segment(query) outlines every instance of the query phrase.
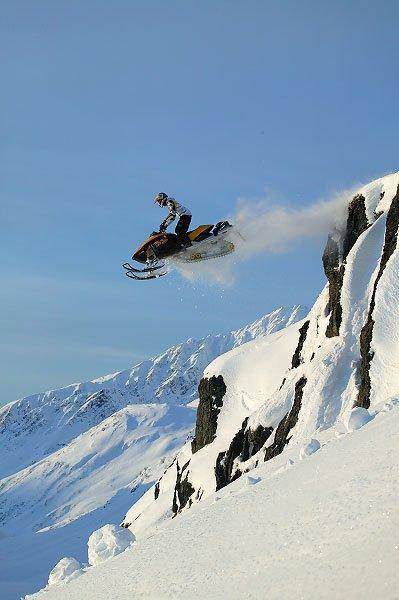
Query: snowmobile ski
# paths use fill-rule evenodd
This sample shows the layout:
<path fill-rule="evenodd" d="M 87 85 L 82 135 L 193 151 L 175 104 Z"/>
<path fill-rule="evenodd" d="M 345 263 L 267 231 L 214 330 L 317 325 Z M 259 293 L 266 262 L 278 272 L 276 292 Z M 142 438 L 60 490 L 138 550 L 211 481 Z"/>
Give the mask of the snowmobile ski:
<path fill-rule="evenodd" d="M 123 266 L 126 276 L 132 279 L 137 280 L 143 281 L 147 280 L 156 279 L 163 276 L 167 274 L 166 269 L 164 272 L 160 272 L 161 269 L 165 268 L 165 264 L 155 265 L 151 267 L 147 267 L 142 269 L 138 269 L 126 262 Z"/>
<path fill-rule="evenodd" d="M 152 272 L 142 273 L 142 275 L 141 275 L 130 270 L 126 270 L 126 276 L 132 279 L 140 281 L 145 281 L 155 279 L 157 279 L 166 275 L 168 271 L 151 273 Z"/>
<path fill-rule="evenodd" d="M 159 265 L 154 265 L 154 266 L 141 269 L 138 269 L 134 267 L 127 262 L 122 265 L 125 270 L 130 272 L 137 273 L 151 273 L 155 271 L 159 270 L 165 267 L 165 263 L 163 263 Z"/>

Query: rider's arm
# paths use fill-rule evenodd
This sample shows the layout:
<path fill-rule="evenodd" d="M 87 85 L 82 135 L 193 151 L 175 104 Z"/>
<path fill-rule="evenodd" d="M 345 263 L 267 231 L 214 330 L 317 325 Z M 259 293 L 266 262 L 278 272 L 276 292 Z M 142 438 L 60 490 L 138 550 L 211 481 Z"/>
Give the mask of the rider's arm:
<path fill-rule="evenodd" d="M 166 204 L 169 210 L 169 214 L 161 224 L 160 229 L 160 231 L 164 230 L 168 227 L 170 223 L 174 221 L 176 217 L 176 208 L 174 202 L 170 200 L 168 200 Z"/>

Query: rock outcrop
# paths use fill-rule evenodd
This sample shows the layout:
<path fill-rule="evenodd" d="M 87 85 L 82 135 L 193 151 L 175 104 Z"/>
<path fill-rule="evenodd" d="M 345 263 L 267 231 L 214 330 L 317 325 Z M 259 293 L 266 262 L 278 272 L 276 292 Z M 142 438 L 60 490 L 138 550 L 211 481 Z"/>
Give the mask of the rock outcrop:
<path fill-rule="evenodd" d="M 216 486 L 216 490 L 220 489 L 241 476 L 242 472 L 238 466 L 234 471 L 234 463 L 237 458 L 240 462 L 244 462 L 256 454 L 263 446 L 273 431 L 273 427 L 265 427 L 258 425 L 253 431 L 248 425 L 248 418 L 246 418 L 243 423 L 241 428 L 234 437 L 227 451 L 219 453 L 216 462 L 215 468 Z"/>
<path fill-rule="evenodd" d="M 217 418 L 223 403 L 223 398 L 226 392 L 226 386 L 222 376 L 206 378 L 201 379 L 198 390 L 199 392 L 199 402 L 196 421 L 195 436 L 192 442 L 192 452 L 195 453 L 214 440 L 217 428 Z"/>
<path fill-rule="evenodd" d="M 349 253 L 360 236 L 368 227 L 369 225 L 366 214 L 365 199 L 364 195 L 358 193 L 350 203 L 348 209 L 348 213 L 345 236 L 343 242 L 343 261 L 345 261 Z"/>
<path fill-rule="evenodd" d="M 326 337 L 334 337 L 339 335 L 339 331 L 342 319 L 342 309 L 340 299 L 344 273 L 344 267 L 341 263 L 340 251 L 338 242 L 329 235 L 322 259 L 324 270 L 329 283 L 329 295 L 327 307 L 327 313 L 330 317 L 326 330 Z"/>
<path fill-rule="evenodd" d="M 329 297 L 327 311 L 330 316 L 330 320 L 326 329 L 326 337 L 334 337 L 339 335 L 342 318 L 341 293 L 345 269 L 345 263 L 347 256 L 361 234 L 368 228 L 369 224 L 367 220 L 365 204 L 365 198 L 362 194 L 358 194 L 353 199 L 349 205 L 345 234 L 342 243 L 342 252 L 340 248 L 340 242 L 329 235 L 322 259 L 325 273 L 329 283 Z"/>
<path fill-rule="evenodd" d="M 273 443 L 266 448 L 264 458 L 265 461 L 272 459 L 283 451 L 285 446 L 290 441 L 290 433 L 297 423 L 299 412 L 301 408 L 304 389 L 307 379 L 303 376 L 295 383 L 295 391 L 292 408 L 290 410 L 283 418 L 280 422 L 276 430 Z"/>
<path fill-rule="evenodd" d="M 298 368 L 301 363 L 301 354 L 306 337 L 310 322 L 308 319 L 302 326 L 299 330 L 300 335 L 297 347 L 292 358 L 291 364 L 292 368 Z"/>
<path fill-rule="evenodd" d="M 188 474 L 189 460 L 181 469 L 179 466 L 178 461 L 176 462 L 177 468 L 177 472 L 176 483 L 174 492 L 172 509 L 175 516 L 180 511 L 188 504 L 190 507 L 191 503 L 191 498 L 195 491 L 194 487 L 192 485 L 188 480 Z"/>

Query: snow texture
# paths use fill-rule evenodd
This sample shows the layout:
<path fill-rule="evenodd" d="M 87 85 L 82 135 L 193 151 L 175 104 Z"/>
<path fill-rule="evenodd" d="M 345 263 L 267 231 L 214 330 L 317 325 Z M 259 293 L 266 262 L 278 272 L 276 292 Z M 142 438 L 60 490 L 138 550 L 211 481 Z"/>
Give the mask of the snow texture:
<path fill-rule="evenodd" d="M 131 531 L 111 524 L 107 524 L 90 535 L 88 542 L 88 560 L 90 565 L 97 565 L 123 552 L 134 543 L 135 537 Z"/>

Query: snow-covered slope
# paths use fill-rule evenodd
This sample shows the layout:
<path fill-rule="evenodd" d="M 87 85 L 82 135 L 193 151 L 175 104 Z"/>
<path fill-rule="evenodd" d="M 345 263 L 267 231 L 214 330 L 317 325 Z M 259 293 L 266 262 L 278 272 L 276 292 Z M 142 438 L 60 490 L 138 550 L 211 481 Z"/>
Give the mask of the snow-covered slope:
<path fill-rule="evenodd" d="M 165 404 L 142 404 L 127 406 L 71 441 L 68 445 L 1 482 L 2 508 L 2 519 L 6 526 L 7 533 L 18 532 L 22 530 L 45 531 L 54 527 L 62 527 L 80 516 L 102 507 L 122 489 L 127 488 L 137 491 L 162 474 L 167 458 L 179 444 L 183 443 L 192 428 L 195 411 L 184 406 L 169 407 Z"/>
<path fill-rule="evenodd" d="M 259 465 L 250 475 L 241 478 L 165 524 L 146 539 L 140 540 L 123 553 L 98 566 L 89 568 L 76 580 L 35 595 L 38 600 L 129 600 L 133 598 L 174 599 L 209 598 L 213 599 L 269 598 L 273 600 L 334 600 L 397 599 L 399 595 L 399 578 L 397 566 L 399 553 L 397 500 L 399 492 L 399 471 L 397 467 L 399 408 L 399 404 L 378 413 L 372 421 L 353 433 L 340 434 L 335 428 L 323 434 L 321 450 L 301 461 L 297 446 L 288 447 L 286 456 Z"/>
<path fill-rule="evenodd" d="M 85 560 L 87 539 L 93 531 L 110 521 L 119 522 L 129 506 L 149 488 L 171 462 L 170 456 L 183 444 L 193 425 L 195 410 L 182 406 L 168 406 L 164 404 L 141 404 L 127 406 L 70 442 L 68 445 L 49 456 L 0 482 L 3 550 L 0 550 L 0 598 L 9 600 L 44 585 L 49 571 L 62 556 L 73 554 L 80 561 Z"/>
<path fill-rule="evenodd" d="M 194 440 L 186 444 L 154 488 L 149 490 L 128 512 L 124 524 L 140 536 L 172 512 L 175 516 L 261 464 L 270 461 L 291 448 L 305 445 L 341 420 L 348 420 L 354 406 L 373 410 L 381 403 L 399 397 L 399 340 L 398 336 L 399 254 L 397 243 L 399 220 L 399 174 L 395 173 L 371 183 L 359 190 L 348 206 L 346 227 L 328 240 L 323 260 L 328 282 L 306 319 L 264 340 L 251 342 L 218 358 L 208 366 L 199 387 L 200 399 Z"/>
<path fill-rule="evenodd" d="M 81 561 L 85 557 L 87 536 L 108 521 L 120 522 L 127 510 L 162 474 L 172 461 L 177 449 L 183 445 L 195 425 L 195 400 L 198 396 L 198 382 L 205 365 L 221 352 L 257 338 L 263 338 L 304 316 L 304 310 L 298 306 L 291 309 L 278 309 L 240 330 L 223 335 L 211 335 L 198 341 L 190 340 L 128 370 L 93 381 L 29 397 L 6 406 L 0 412 L 2 451 L 1 470 L 8 475 L 0 479 L 0 509 L 1 535 L 12 542 L 5 556 L 0 556 L 0 569 L 7 572 L 0 579 L 7 579 L 11 583 L 0 587 L 2 600 L 43 586 L 49 570 L 64 554 L 72 554 Z M 21 561 L 25 566 L 21 572 Z"/>

